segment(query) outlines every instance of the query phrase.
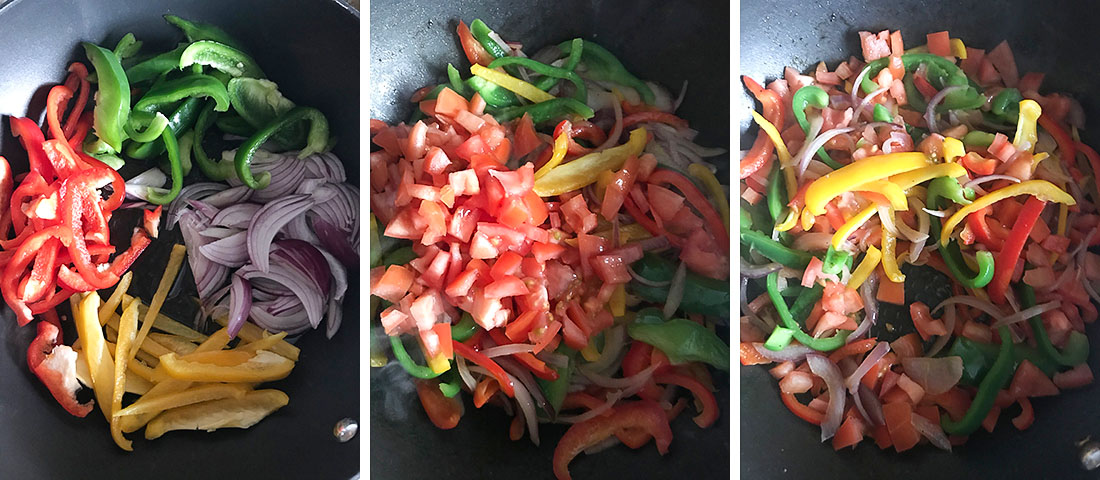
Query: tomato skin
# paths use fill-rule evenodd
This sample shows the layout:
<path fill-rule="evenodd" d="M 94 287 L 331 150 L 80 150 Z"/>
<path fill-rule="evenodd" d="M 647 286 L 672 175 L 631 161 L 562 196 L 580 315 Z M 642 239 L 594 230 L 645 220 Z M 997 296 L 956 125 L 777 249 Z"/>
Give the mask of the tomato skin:
<path fill-rule="evenodd" d="M 379 297 L 393 303 L 397 303 L 405 294 L 412 284 L 414 277 L 412 273 L 406 267 L 398 265 L 390 265 L 376 283 L 371 286 L 371 294 Z"/>
<path fill-rule="evenodd" d="M 912 420 L 913 410 L 912 405 L 906 402 L 894 402 L 883 405 L 883 413 L 886 420 L 886 425 L 892 442 L 896 451 L 900 453 L 912 448 L 920 441 L 921 435 L 912 424 Z"/>
<path fill-rule="evenodd" d="M 544 143 L 537 137 L 530 114 L 526 113 L 518 120 L 515 128 L 513 153 L 516 158 L 521 158 L 532 152 Z"/>
<path fill-rule="evenodd" d="M 423 407 L 431 422 L 438 428 L 446 430 L 454 428 L 458 423 L 463 413 L 462 404 L 457 395 L 453 398 L 447 398 L 439 388 L 439 381 L 435 379 L 426 380 L 416 379 L 415 383 L 417 393 Z"/>
<path fill-rule="evenodd" d="M 487 285 L 484 290 L 484 295 L 488 298 L 494 299 L 527 294 L 528 290 L 523 282 L 515 276 L 507 275 Z"/>
<path fill-rule="evenodd" d="M 1025 359 L 1019 364 L 1010 384 L 1009 391 L 1011 397 L 1017 399 L 1030 397 L 1051 396 L 1059 394 L 1059 390 L 1053 381 L 1049 378 L 1031 362 Z"/>
<path fill-rule="evenodd" d="M 582 195 L 577 195 L 565 202 L 560 207 L 566 222 L 577 234 L 584 234 L 590 232 L 597 226 L 597 218 L 595 214 L 590 212 Z"/>

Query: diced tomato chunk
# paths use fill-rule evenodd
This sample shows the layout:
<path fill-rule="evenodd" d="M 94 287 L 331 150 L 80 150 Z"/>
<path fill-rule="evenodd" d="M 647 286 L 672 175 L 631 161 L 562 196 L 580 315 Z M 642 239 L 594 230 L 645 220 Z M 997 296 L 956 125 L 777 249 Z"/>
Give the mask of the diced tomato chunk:
<path fill-rule="evenodd" d="M 454 190 L 456 196 L 463 195 L 477 195 L 480 191 L 480 184 L 476 172 L 471 169 L 448 173 L 448 179 L 449 183 Z"/>
<path fill-rule="evenodd" d="M 484 295 L 489 298 L 501 298 L 522 295 L 526 295 L 528 290 L 523 281 L 514 276 L 508 275 L 494 281 L 485 287 L 484 291 Z"/>
<path fill-rule="evenodd" d="M 920 441 L 921 435 L 912 424 L 912 416 L 913 414 L 912 405 L 906 402 L 895 402 L 883 405 L 883 412 L 891 441 L 896 451 L 900 453 L 913 447 Z"/>
<path fill-rule="evenodd" d="M 551 243 L 535 242 L 532 246 L 531 252 L 539 262 L 545 262 L 551 259 L 559 258 L 566 248 L 560 245 Z"/>
<path fill-rule="evenodd" d="M 405 267 L 400 265 L 390 265 L 377 283 L 371 286 L 371 294 L 386 300 L 392 303 L 396 303 L 406 294 L 414 279 L 414 274 Z"/>
<path fill-rule="evenodd" d="M 507 276 L 514 275 L 519 269 L 524 258 L 514 252 L 509 251 L 502 254 L 495 262 L 490 271 L 490 276 L 495 280 L 499 280 Z"/>

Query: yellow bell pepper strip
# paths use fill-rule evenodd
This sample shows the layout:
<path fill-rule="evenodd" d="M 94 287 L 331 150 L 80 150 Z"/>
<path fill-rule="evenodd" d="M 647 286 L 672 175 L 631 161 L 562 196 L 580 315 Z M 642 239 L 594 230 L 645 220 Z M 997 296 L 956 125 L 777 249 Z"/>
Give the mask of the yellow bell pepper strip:
<path fill-rule="evenodd" d="M 596 339 L 594 335 L 590 340 L 588 344 L 582 349 L 579 351 L 584 359 L 589 362 L 596 362 L 600 357 L 600 353 L 595 344 Z"/>
<path fill-rule="evenodd" d="M 941 177 L 950 177 L 955 178 L 967 175 L 966 169 L 962 166 L 956 163 L 943 163 L 920 168 L 907 172 L 892 176 L 889 180 L 897 185 L 903 190 L 907 191 L 927 181 Z"/>
<path fill-rule="evenodd" d="M 100 326 L 104 325 L 108 322 L 123 299 L 123 295 L 125 295 L 132 280 L 132 271 L 127 271 L 121 278 L 114 291 L 105 303 L 100 308 L 98 313 Z"/>
<path fill-rule="evenodd" d="M 162 356 L 160 365 L 169 376 L 176 379 L 197 382 L 266 382 L 282 379 L 289 375 L 294 366 L 294 362 L 270 351 L 260 350 L 245 361 L 241 361 L 240 352 L 226 351 L 208 352 L 183 356 L 172 353 Z"/>
<path fill-rule="evenodd" d="M 249 322 L 245 322 L 237 336 L 244 341 L 252 342 L 264 338 L 267 334 L 262 328 Z M 269 349 L 271 351 L 294 361 L 298 361 L 300 349 L 284 340 Z M 227 326 L 227 316 L 216 316 L 213 320 L 223 327 Z"/>
<path fill-rule="evenodd" d="M 892 182 L 884 180 L 877 180 L 860 185 L 852 189 L 852 191 L 861 192 L 870 192 L 880 194 L 888 200 L 892 209 L 898 211 L 904 211 L 908 210 L 908 201 L 902 188 L 898 185 Z"/>
<path fill-rule="evenodd" d="M 711 195 L 713 202 L 718 210 L 728 231 L 730 227 L 730 221 L 729 202 L 723 189 L 721 184 L 712 172 L 702 164 L 698 163 L 692 163 L 688 168 L 688 173 L 702 182 Z"/>
<path fill-rule="evenodd" d="M 127 356 L 125 355 L 134 339 L 137 328 L 137 319 L 138 315 L 137 304 L 131 301 L 124 310 L 120 321 L 114 367 L 114 382 L 112 400 L 110 409 L 111 415 L 109 419 L 111 435 L 116 444 L 125 451 L 133 451 L 132 442 L 124 437 L 120 424 L 116 415 L 121 408 L 122 400 L 126 385 L 128 364 Z"/>
<path fill-rule="evenodd" d="M 110 411 L 114 385 L 113 378 L 113 360 L 106 347 L 102 329 L 98 321 L 98 309 L 100 305 L 100 297 L 94 290 L 77 303 L 77 307 L 74 312 L 74 318 L 91 379 L 96 401 L 105 417 L 109 422 L 112 416 Z"/>
<path fill-rule="evenodd" d="M 246 344 L 242 344 L 237 347 L 236 350 L 247 352 L 256 352 L 260 350 L 269 350 L 276 344 L 282 341 L 287 335 L 285 331 L 277 334 L 267 336 L 263 338 Z"/>
<path fill-rule="evenodd" d="M 145 431 L 145 439 L 155 439 L 172 430 L 198 430 L 211 431 L 221 428 L 249 428 L 270 414 L 289 403 L 289 397 L 281 391 L 269 389 L 250 392 L 241 398 L 227 398 L 199 403 L 176 408 L 166 411 L 150 422 Z"/>
<path fill-rule="evenodd" d="M 1032 152 L 1037 140 L 1037 135 L 1036 124 L 1042 112 L 1040 105 L 1033 100 L 1026 99 L 1021 101 L 1019 105 L 1020 109 L 1019 118 L 1013 144 L 1017 150 Z"/>
<path fill-rule="evenodd" d="M 146 339 L 146 341 L 155 341 L 169 350 L 180 355 L 186 355 L 194 352 L 197 347 L 196 344 L 174 335 L 152 332 Z"/>
<path fill-rule="evenodd" d="M 858 289 L 879 263 L 882 258 L 882 252 L 872 245 L 867 250 L 863 259 L 857 267 L 852 273 L 848 283 L 847 287 L 853 289 Z"/>
<path fill-rule="evenodd" d="M 240 399 L 252 390 L 248 385 L 240 384 L 209 383 L 197 385 L 182 391 L 169 394 L 151 397 L 146 396 L 114 414 L 116 418 L 150 413 L 155 414 L 171 409 L 207 401 L 228 398 Z"/>
<path fill-rule="evenodd" d="M 154 324 L 154 328 L 169 334 L 175 335 L 192 342 L 201 343 L 207 340 L 208 336 L 201 333 L 183 324 L 168 317 L 162 313 L 158 313 Z M 136 299 L 140 316 L 144 316 L 149 308 L 144 304 L 140 298 L 136 298 L 124 293 L 121 300 L 125 303 Z"/>
<path fill-rule="evenodd" d="M 172 248 L 168 261 L 148 310 L 144 316 L 142 326 L 135 339 L 133 345 L 130 349 L 128 358 L 134 358 L 152 328 L 156 318 L 172 286 L 181 267 L 187 248 L 181 244 L 175 244 Z"/>
<path fill-rule="evenodd" d="M 761 129 L 766 133 L 773 143 L 780 162 L 780 166 L 783 173 L 786 184 L 788 195 L 794 195 L 798 190 L 798 185 L 793 166 L 791 163 L 791 156 L 776 127 L 761 115 L 753 110 L 751 113 L 755 121 Z M 789 211 L 785 220 L 776 225 L 775 229 L 780 232 L 792 229 L 795 225 L 798 219 L 798 212 L 793 211 Z"/>
<path fill-rule="evenodd" d="M 487 68 L 477 64 L 473 64 L 470 70 L 472 74 L 477 76 L 515 93 L 535 103 L 538 103 L 554 99 L 555 97 L 522 80 L 502 72 Z"/>
<path fill-rule="evenodd" d="M 901 272 L 897 263 L 897 257 L 895 253 L 896 239 L 894 235 L 888 231 L 884 223 L 881 229 L 881 239 L 882 253 L 881 262 L 885 273 L 887 277 L 891 282 L 898 283 L 903 283 L 905 280 L 905 275 Z"/>
<path fill-rule="evenodd" d="M 853 190 L 853 188 L 873 181 L 885 179 L 891 176 L 920 168 L 929 165 L 929 161 L 923 153 L 917 152 L 903 152 L 869 157 L 847 165 L 815 180 L 807 189 L 805 194 L 806 202 L 806 209 L 815 216 L 825 214 L 825 205 L 834 198 L 845 192 Z"/>
<path fill-rule="evenodd" d="M 613 292 L 609 302 L 609 309 L 614 317 L 621 317 L 625 315 L 625 303 L 626 299 L 625 288 L 625 284 L 619 284 Z"/>
<path fill-rule="evenodd" d="M 969 215 L 1006 198 L 1030 194 L 1043 201 L 1060 203 L 1070 206 L 1077 204 L 1073 197 L 1049 182 L 1044 180 L 1029 180 L 1023 182 L 1007 186 L 989 193 L 979 198 L 955 212 L 944 224 L 940 237 L 940 245 L 946 245 L 950 239 L 953 230 Z"/>
<path fill-rule="evenodd" d="M 622 145 L 591 153 L 559 166 L 535 181 L 533 190 L 541 197 L 555 196 L 582 188 L 596 181 L 596 177 L 599 172 L 606 170 L 619 170 L 628 157 L 640 155 L 648 140 L 647 131 L 643 128 L 637 128 L 631 131 L 628 141 Z"/>
<path fill-rule="evenodd" d="M 945 162 L 955 162 L 959 158 L 965 155 L 965 147 L 962 141 L 958 139 L 950 137 L 946 137 L 944 140 L 944 150 L 943 154 Z"/>
<path fill-rule="evenodd" d="M 850 236 L 861 226 L 871 218 L 877 211 L 874 206 L 869 206 L 861 211 L 857 214 L 846 221 L 844 225 L 834 234 L 831 240 L 831 244 L 834 249 L 839 250 L 847 239 Z"/>
<path fill-rule="evenodd" d="M 445 372 L 450 369 L 450 359 L 442 355 L 439 355 L 428 360 L 428 367 L 436 374 L 441 374 Z"/>
<path fill-rule="evenodd" d="M 958 38 L 950 38 L 950 46 L 952 55 L 959 58 L 961 60 L 967 59 L 966 47 L 962 40 Z"/>
<path fill-rule="evenodd" d="M 568 149 L 568 140 L 569 142 L 568 132 L 563 131 L 555 140 L 553 145 L 552 156 L 539 170 L 535 172 L 534 178 L 537 180 L 544 176 L 554 168 L 561 164 L 564 159 Z"/>

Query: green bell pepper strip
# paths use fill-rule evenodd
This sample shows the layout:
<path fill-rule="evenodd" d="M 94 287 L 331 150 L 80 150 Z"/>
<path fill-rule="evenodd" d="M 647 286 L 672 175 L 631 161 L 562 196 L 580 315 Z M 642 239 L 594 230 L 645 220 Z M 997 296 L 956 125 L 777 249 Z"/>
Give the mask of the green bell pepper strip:
<path fill-rule="evenodd" d="M 772 168 L 769 174 L 769 179 L 767 187 L 767 205 L 769 214 L 773 223 L 778 222 L 786 206 L 786 200 L 787 196 L 785 183 L 779 162 L 773 162 Z M 770 229 L 757 229 L 761 231 L 771 230 Z"/>
<path fill-rule="evenodd" d="M 226 89 L 218 79 L 208 75 L 192 73 L 183 77 L 165 81 L 153 86 L 134 106 L 134 110 L 138 111 L 153 112 L 162 110 L 163 106 L 173 104 L 187 98 L 198 97 L 212 98 L 215 102 L 215 111 L 222 112 L 227 111 L 231 103 Z"/>
<path fill-rule="evenodd" d="M 461 391 L 462 381 L 453 367 L 442 373 L 443 378 L 440 383 L 439 386 L 440 391 L 448 398 L 452 398 Z"/>
<path fill-rule="evenodd" d="M 165 146 L 167 152 L 170 169 L 170 174 L 172 182 L 170 190 L 166 193 L 160 193 L 158 190 L 150 189 L 147 196 L 149 202 L 158 205 L 164 205 L 169 203 L 177 197 L 182 187 L 183 181 L 183 177 L 182 166 L 180 162 L 179 147 L 176 136 L 171 129 L 165 128 L 161 133 L 161 138 Z"/>
<path fill-rule="evenodd" d="M 249 122 L 239 115 L 218 115 L 214 121 L 214 125 L 223 132 L 234 135 L 245 137 L 249 137 L 256 132 L 256 128 L 252 126 Z"/>
<path fill-rule="evenodd" d="M 176 70 L 179 67 L 181 54 L 186 50 L 188 44 L 183 44 L 174 49 L 157 55 L 151 58 L 141 61 L 125 70 L 131 84 L 137 84 L 152 80 L 165 73 Z"/>
<path fill-rule="evenodd" d="M 131 113 L 130 119 L 124 127 L 124 131 L 129 138 L 136 142 L 145 143 L 152 142 L 161 136 L 161 132 L 168 126 L 169 119 L 159 112 L 151 115 L 147 112 L 135 111 Z M 144 128 L 144 131 L 139 132 L 137 128 Z"/>
<path fill-rule="evenodd" d="M 459 323 L 452 325 L 451 332 L 452 339 L 455 341 L 464 342 L 474 335 L 479 327 L 474 321 L 471 315 L 464 311 L 459 322 Z"/>
<path fill-rule="evenodd" d="M 985 96 L 981 94 L 976 84 L 970 81 L 963 71 L 950 60 L 933 54 L 916 53 L 902 55 L 901 59 L 907 71 L 912 72 L 922 63 L 928 64 L 931 71 L 929 75 L 929 80 L 933 85 L 940 84 L 937 88 L 952 85 L 966 85 L 966 88 L 948 94 L 937 108 L 937 111 L 955 110 L 962 109 L 966 110 L 980 108 L 986 101 Z M 872 93 L 876 87 L 873 78 L 889 63 L 889 57 L 883 57 L 868 64 L 870 68 L 866 76 L 860 86 L 865 93 Z"/>
<path fill-rule="evenodd" d="M 263 172 L 258 178 L 254 177 L 251 171 L 251 161 L 259 147 L 279 130 L 300 121 L 305 120 L 310 121 L 310 126 L 307 144 L 298 155 L 299 159 L 324 150 L 329 142 L 329 129 L 327 120 L 321 112 L 315 108 L 298 106 L 291 110 L 260 130 L 241 145 L 238 149 L 234 160 L 234 164 L 238 178 L 244 184 L 254 189 L 264 189 L 270 182 L 270 172 Z"/>
<path fill-rule="evenodd" d="M 209 40 L 202 40 L 191 44 L 181 53 L 179 68 L 184 69 L 194 64 L 198 64 L 211 67 L 235 77 L 265 78 L 264 74 L 253 59 L 243 52 L 225 44 Z"/>
<path fill-rule="evenodd" d="M 207 104 L 200 113 L 194 127 L 194 140 L 192 146 L 192 151 L 195 161 L 203 175 L 214 181 L 223 181 L 234 176 L 234 164 L 221 160 L 213 160 L 207 154 L 203 145 L 206 132 L 213 123 L 215 114 L 211 105 Z"/>
<path fill-rule="evenodd" d="M 894 121 L 893 116 L 887 108 L 881 104 L 875 104 L 872 115 L 874 121 L 879 122 L 885 122 L 890 123 Z"/>
<path fill-rule="evenodd" d="M 496 108 L 504 108 L 519 105 L 519 101 L 514 93 L 482 78 L 477 76 L 473 76 L 465 80 L 466 85 L 480 95 L 487 105 Z M 424 98 L 429 99 L 429 97 Z"/>
<path fill-rule="evenodd" d="M 825 338 L 815 338 L 804 332 L 798 322 L 795 320 L 778 290 L 778 272 L 773 272 L 767 276 L 766 286 L 768 294 L 776 308 L 784 327 L 790 329 L 795 340 L 808 347 L 820 351 L 830 351 L 835 350 L 845 345 L 847 337 L 851 334 L 851 331 L 840 330 L 834 336 Z"/>
<path fill-rule="evenodd" d="M 945 264 L 959 283 L 968 288 L 975 289 L 985 287 L 992 279 L 995 268 L 994 256 L 989 251 L 978 251 L 975 256 L 979 267 L 978 272 L 974 272 L 962 257 L 961 248 L 956 240 L 952 240 L 946 247 L 942 248 L 940 252 Z M 945 199 L 964 205 L 971 203 L 974 193 L 972 189 L 964 188 L 960 185 L 957 179 L 949 177 L 940 177 L 932 180 L 927 189 L 927 207 L 936 210 L 946 207 L 941 200 Z M 938 238 L 941 230 L 941 219 L 932 217 L 930 224 L 930 235 L 936 235 L 930 238 Z"/>
<path fill-rule="evenodd" d="M 666 355 L 672 363 L 677 365 L 692 362 L 700 362 L 707 363 L 722 371 L 729 371 L 730 347 L 713 332 L 702 325 L 685 319 L 677 318 L 664 320 L 663 313 L 655 308 L 649 307 L 639 311 L 632 322 L 627 327 L 627 333 L 632 339 L 652 345 Z"/>
<path fill-rule="evenodd" d="M 824 286 L 819 283 L 810 288 L 803 288 L 800 292 L 794 303 L 789 310 L 793 319 L 797 322 L 799 326 L 804 326 L 807 319 L 812 312 L 814 307 L 823 295 Z"/>
<path fill-rule="evenodd" d="M 541 378 L 535 377 L 536 382 L 546 398 L 547 402 L 552 407 L 555 414 L 560 410 L 565 397 L 568 393 L 568 389 L 572 374 L 574 370 L 575 356 L 576 352 L 561 344 L 556 352 L 567 356 L 569 360 L 567 365 L 563 367 L 552 367 L 558 374 L 557 380 L 549 381 Z"/>
<path fill-rule="evenodd" d="M 991 133 L 975 130 L 968 132 L 962 139 L 963 145 L 972 146 L 989 147 L 994 139 L 995 135 Z"/>
<path fill-rule="evenodd" d="M 829 101 L 829 96 L 824 90 L 817 86 L 813 85 L 806 85 L 796 91 L 792 97 L 792 107 L 795 118 L 806 135 L 809 135 L 811 126 L 806 117 L 805 109 L 811 106 L 821 109 L 827 108 Z M 831 158 L 827 153 L 823 147 L 818 149 L 817 154 L 827 166 L 835 170 L 841 168 L 841 165 Z"/>
<path fill-rule="evenodd" d="M 204 23 L 190 21 L 174 15 L 163 15 L 166 22 L 179 28 L 184 34 L 190 43 L 208 40 L 223 44 L 239 50 L 244 50 L 243 44 L 218 27 Z"/>
<path fill-rule="evenodd" d="M 137 41 L 133 33 L 126 33 L 119 41 L 113 51 L 114 54 L 121 60 L 129 58 L 136 54 L 140 49 L 143 43 L 142 41 Z"/>
<path fill-rule="evenodd" d="M 1013 350 L 1014 346 L 1011 340 L 1011 335 L 1007 326 L 1002 326 L 997 330 L 1002 341 L 996 359 L 992 366 L 981 381 L 974 399 L 963 418 L 958 421 L 954 421 L 947 415 L 941 416 L 941 425 L 946 433 L 950 435 L 968 435 L 976 431 L 987 416 L 995 401 L 998 391 L 1003 388 L 1014 372 L 1013 361 Z"/>
<path fill-rule="evenodd" d="M 684 291 L 680 309 L 686 312 L 728 318 L 730 302 L 730 283 L 702 276 L 689 271 L 686 275 Z M 632 267 L 639 276 L 653 282 L 667 282 L 671 280 L 677 268 L 671 261 L 647 252 L 643 258 L 633 263 Z M 630 287 L 633 294 L 649 302 L 664 303 L 668 296 L 669 286 L 656 287 L 631 281 Z"/>
<path fill-rule="evenodd" d="M 903 84 L 906 94 L 908 108 L 924 113 L 927 107 L 927 100 L 923 95 L 916 87 L 912 79 L 913 75 L 906 75 L 903 80 Z"/>
<path fill-rule="evenodd" d="M 130 84 L 118 57 L 110 51 L 91 43 L 83 42 L 84 51 L 91 61 L 97 74 L 98 88 L 95 99 L 93 127 L 95 134 L 116 152 L 122 152 L 122 142 L 127 138 L 124 129 L 129 120 L 130 110 Z"/>
<path fill-rule="evenodd" d="M 1051 342 L 1049 336 L 1040 316 L 1037 315 L 1027 319 L 1034 333 L 1034 337 L 1039 351 L 1061 365 L 1071 367 L 1078 365 L 1087 361 L 1089 350 L 1088 336 L 1074 330 L 1068 338 L 1064 349 L 1060 352 Z M 1021 308 L 1026 309 L 1036 305 L 1036 298 L 1034 289 L 1021 281 L 1017 287 L 1021 303 Z"/>
<path fill-rule="evenodd" d="M 248 133 L 236 133 L 242 136 L 249 137 L 257 130 L 297 106 L 293 102 L 285 98 L 279 90 L 277 84 L 269 80 L 243 77 L 228 79 L 226 89 L 232 108 L 248 125 L 232 124 L 236 131 Z M 306 142 L 305 122 L 298 122 L 292 126 L 278 132 L 271 138 L 282 148 L 289 150 L 299 148 Z M 222 126 L 222 121 L 231 117 L 220 117 L 216 123 L 223 131 L 234 133 L 230 129 Z"/>
<path fill-rule="evenodd" d="M 586 76 L 595 80 L 614 82 L 635 89 L 641 97 L 644 103 L 650 105 L 654 104 L 655 97 L 649 86 L 629 72 L 616 57 L 603 47 L 591 41 L 585 41 L 583 51 L 581 55 L 581 60 L 586 66 Z M 567 56 L 573 49 L 573 41 L 567 41 L 557 45 Z"/>
<path fill-rule="evenodd" d="M 168 124 L 166 130 L 171 130 L 174 135 L 178 137 L 195 124 L 196 120 L 206 101 L 205 98 L 193 97 L 187 99 L 168 116 Z M 165 148 L 163 141 L 159 140 L 147 143 L 130 143 L 126 148 L 125 152 L 128 157 L 141 160 L 152 158 L 164 152 Z"/>
<path fill-rule="evenodd" d="M 370 213 L 370 246 L 370 268 L 377 267 L 382 258 L 382 251 L 379 238 L 378 223 L 376 218 L 373 213 Z M 452 338 L 453 336 L 454 329 L 452 326 Z"/>
<path fill-rule="evenodd" d="M 578 64 L 583 53 L 584 42 L 581 38 L 576 38 L 571 41 L 571 47 L 564 65 L 564 69 L 573 72 Z M 560 79 L 552 77 L 543 77 L 532 83 L 541 90 L 547 91 L 557 83 Z"/>
<path fill-rule="evenodd" d="M 996 116 L 1005 123 L 1016 124 L 1019 120 L 1019 102 L 1024 99 L 1018 89 L 1014 88 L 1006 88 L 995 95 L 990 102 L 990 113 Z"/>
<path fill-rule="evenodd" d="M 472 35 L 485 49 L 494 59 L 510 57 L 509 52 L 493 39 L 489 35 L 493 32 L 481 19 L 474 19 L 469 26 Z M 504 68 L 507 72 L 513 76 L 518 77 L 519 73 L 518 69 L 510 64 Z M 488 68 L 497 68 L 491 66 Z"/>
<path fill-rule="evenodd" d="M 994 363 L 998 354 L 998 346 L 993 344 L 977 342 L 959 336 L 943 356 L 958 356 L 963 359 L 963 373 L 960 379 L 960 384 L 970 386 L 977 386 Z M 1058 372 L 1061 366 L 1060 364 L 1037 349 L 1024 344 L 1014 345 L 1012 357 L 1013 369 L 1025 360 L 1033 364 L 1043 372 L 1046 376 L 1051 377 Z"/>
<path fill-rule="evenodd" d="M 448 63 L 447 68 L 447 73 L 450 84 L 450 88 L 464 97 L 471 98 L 470 89 L 464 82 L 459 71 L 452 64 Z"/>
<path fill-rule="evenodd" d="M 587 102 L 587 90 L 583 80 L 574 72 L 565 69 L 544 64 L 532 59 L 521 57 L 513 57 L 509 56 L 496 59 L 489 64 L 488 68 L 495 68 L 503 66 L 517 65 L 525 67 L 540 75 L 550 78 L 569 80 L 575 87 L 575 92 L 573 97 L 580 102 Z"/>
<path fill-rule="evenodd" d="M 436 373 L 429 367 L 416 364 L 410 356 L 398 336 L 390 336 L 390 343 L 396 358 L 402 367 L 411 375 L 417 378 L 426 379 L 436 378 L 444 372 Z"/>
<path fill-rule="evenodd" d="M 391 265 L 404 265 L 419 256 L 413 251 L 411 247 L 406 246 L 406 247 L 399 248 L 389 253 L 383 258 L 382 265 L 387 267 Z"/>
<path fill-rule="evenodd" d="M 766 257 L 785 266 L 797 269 L 804 269 L 809 263 L 813 255 L 807 252 L 800 251 L 789 248 L 773 240 L 766 235 L 754 230 L 741 229 L 740 236 L 740 240 L 743 245 L 746 245 Z"/>
<path fill-rule="evenodd" d="M 179 162 L 181 166 L 183 177 L 189 175 L 192 169 L 192 154 L 194 135 L 194 131 L 189 131 L 178 138 L 179 156 Z M 166 171 L 170 172 L 170 159 L 166 158 L 162 158 L 158 164 L 162 171 Z"/>
<path fill-rule="evenodd" d="M 594 116 L 594 111 L 584 103 L 571 98 L 557 98 L 533 104 L 505 108 L 493 114 L 499 123 L 521 117 L 525 113 L 529 113 L 534 124 L 541 124 L 573 114 L 586 119 Z"/>
<path fill-rule="evenodd" d="M 753 225 L 753 221 L 751 213 L 744 208 L 740 208 L 740 228 L 751 228 Z"/>
<path fill-rule="evenodd" d="M 774 351 L 778 351 L 786 348 L 793 339 L 794 331 L 788 328 L 777 325 L 764 343 L 765 348 Z"/>
<path fill-rule="evenodd" d="M 841 250 L 836 250 L 830 245 L 828 249 L 823 263 L 822 272 L 826 274 L 837 274 L 841 273 L 843 264 L 851 268 L 853 258 L 851 254 Z"/>

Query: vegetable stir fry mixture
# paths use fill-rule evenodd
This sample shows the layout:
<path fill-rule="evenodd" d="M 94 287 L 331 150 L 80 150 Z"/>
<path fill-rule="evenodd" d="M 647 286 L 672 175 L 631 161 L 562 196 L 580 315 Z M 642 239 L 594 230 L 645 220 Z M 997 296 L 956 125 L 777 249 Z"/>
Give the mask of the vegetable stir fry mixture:
<path fill-rule="evenodd" d="M 673 100 L 661 86 L 637 79 L 610 51 L 591 41 L 575 38 L 526 56 L 521 44 L 505 42 L 480 20 L 458 26 L 458 36 L 470 65 L 468 72 L 448 64 L 448 82 L 423 88 L 411 97 L 417 108 L 410 121 L 393 126 L 371 120 L 371 299 L 374 330 L 383 340 L 371 345 L 372 366 L 388 365 L 387 346 L 400 366 L 415 379 L 417 393 L 430 420 L 441 429 L 455 428 L 464 411 L 460 391 L 471 395 L 476 409 L 493 402 L 514 416 L 508 435 L 516 441 L 526 432 L 537 446 L 540 422 L 572 424 L 555 449 L 553 469 L 557 478 L 569 478 L 568 463 L 581 452 L 592 453 L 620 442 L 637 449 L 654 439 L 659 453 L 666 453 L 673 434 L 668 423 L 690 404 L 680 393 L 694 397 L 697 426 L 707 428 L 720 417 L 710 367 L 728 372 L 729 246 L 727 193 L 703 158 L 725 154 L 724 150 L 698 147 L 687 121 L 673 114 L 683 97 Z"/>
<path fill-rule="evenodd" d="M 187 40 L 168 52 L 146 55 L 132 33 L 125 35 L 113 50 L 85 42 L 82 48 L 94 71 L 81 62 L 72 63 L 65 83 L 51 88 L 46 103 L 46 134 L 31 119 L 10 117 L 12 131 L 27 152 L 29 172 L 13 177 L 11 166 L 0 156 L 0 255 L 5 273 L 0 289 L 21 326 L 40 319 L 27 355 L 28 366 L 69 413 L 83 418 L 98 404 L 120 449 L 133 450 L 124 435 L 144 427 L 147 440 L 169 431 L 249 427 L 290 402 L 285 392 L 257 387 L 289 376 L 300 353 L 286 338 L 326 321 L 329 338 L 339 328 L 348 270 L 358 262 L 358 190 L 347 183 L 342 163 L 326 151 L 332 146 L 325 117 L 313 108 L 298 106 L 284 97 L 245 51 L 245 46 L 217 27 L 166 15 L 165 20 L 182 31 Z M 160 313 L 187 258 L 193 276 L 200 309 L 197 330 Z M 172 246 L 167 263 L 153 262 L 159 282 L 149 302 L 128 293 L 134 274 L 128 271 L 145 249 L 159 240 Z M 144 217 L 126 244 L 112 239 L 108 224 L 120 209 L 141 209 Z M 78 338 L 71 346 L 63 344 L 63 321 L 72 318 Z M 167 206 L 167 232 L 157 241 L 163 204 Z M 92 401 L 77 399 L 82 384 L 92 390 Z M 205 335 L 207 318 L 213 318 L 222 328 Z M 207 157 L 209 148 L 225 148 L 219 161 Z M 172 241 L 178 222 L 184 244 Z M 213 127 L 235 137 L 211 136 Z M 72 317 L 57 309 L 68 301 Z M 105 302 L 97 291 L 113 289 Z M 191 158 L 200 167 L 191 174 Z"/>
<path fill-rule="evenodd" d="M 860 32 L 863 60 L 853 57 L 830 71 L 823 62 L 808 76 L 789 68 L 766 88 L 749 76 L 742 79 L 763 109 L 752 113 L 761 133 L 741 161 L 741 364 L 766 364 L 778 382 L 782 401 L 796 416 L 821 427 L 821 438 L 838 450 L 871 438 L 879 448 L 903 452 L 925 441 L 948 451 L 982 428 L 992 433 L 1004 413 L 1018 430 L 1028 429 L 1036 417 L 1030 398 L 1058 394 L 1093 382 L 1085 326 L 1096 321 L 1100 257 L 1087 249 L 1100 243 L 1096 173 L 1100 171 L 1100 156 L 1078 138 L 1085 121 L 1079 103 L 1058 93 L 1040 94 L 1044 75 L 1032 72 L 1020 76 L 1012 52 L 1004 41 L 989 51 L 968 47 L 945 31 L 928 34 L 926 44 L 905 51 L 901 31 Z M 937 304 L 926 304 L 911 290 L 925 289 L 905 280 L 930 267 L 954 293 Z M 910 312 L 911 326 L 877 322 L 880 302 L 904 306 Z"/>

